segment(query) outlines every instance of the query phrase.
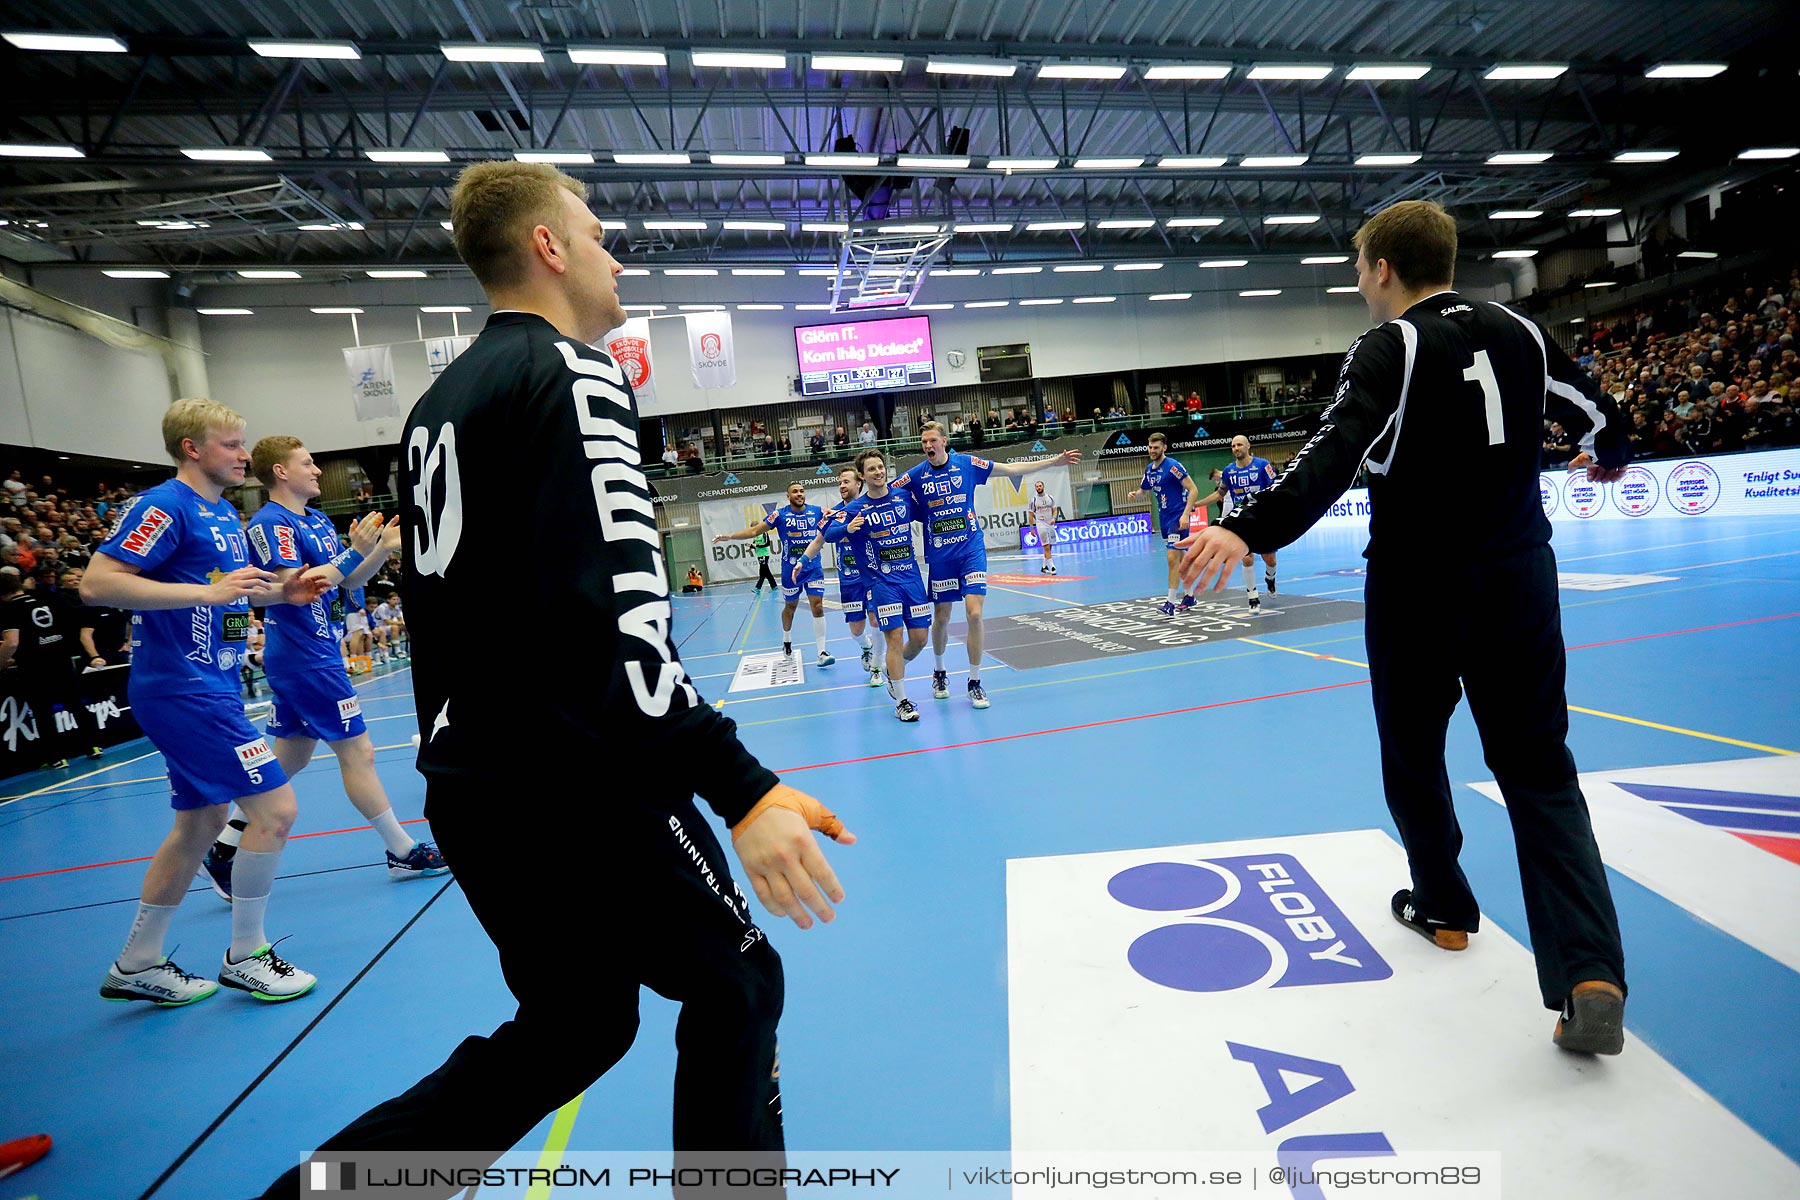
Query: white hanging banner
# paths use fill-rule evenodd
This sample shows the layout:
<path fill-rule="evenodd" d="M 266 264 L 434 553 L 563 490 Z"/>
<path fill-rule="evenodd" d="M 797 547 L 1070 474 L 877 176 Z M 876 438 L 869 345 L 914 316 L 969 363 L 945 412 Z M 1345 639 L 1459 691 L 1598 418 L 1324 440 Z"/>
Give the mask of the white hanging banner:
<path fill-rule="evenodd" d="M 468 348 L 474 339 L 474 335 L 427 338 L 425 344 L 428 369 L 434 379 L 457 357 Z"/>
<path fill-rule="evenodd" d="M 640 417 L 658 413 L 655 390 L 655 381 L 650 342 L 649 322 L 646 317 L 629 318 L 623 325 L 605 335 L 601 346 L 623 370 L 635 396 Z"/>
<path fill-rule="evenodd" d="M 394 365 L 391 346 L 384 344 L 343 349 L 357 420 L 367 421 L 400 416 Z"/>
<path fill-rule="evenodd" d="M 736 379 L 731 316 L 724 312 L 705 312 L 686 315 L 686 324 L 694 384 L 699 389 L 716 389 L 734 387 Z"/>

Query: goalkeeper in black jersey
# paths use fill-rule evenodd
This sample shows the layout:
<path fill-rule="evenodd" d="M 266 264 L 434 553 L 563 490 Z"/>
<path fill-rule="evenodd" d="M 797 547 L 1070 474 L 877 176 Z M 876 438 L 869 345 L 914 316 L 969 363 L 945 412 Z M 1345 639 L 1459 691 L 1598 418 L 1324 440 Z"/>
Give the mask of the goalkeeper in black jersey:
<path fill-rule="evenodd" d="M 1446 950 L 1461 950 L 1480 922 L 1477 902 L 1457 861 L 1462 842 L 1444 764 L 1446 724 L 1465 693 L 1513 826 L 1542 999 L 1560 1012 L 1556 1043 L 1573 1052 L 1618 1053 L 1623 1044 L 1624 966 L 1617 917 L 1566 737 L 1565 665 L 1555 561 L 1539 496 L 1538 454 L 1546 414 L 1582 440 L 1581 465 L 1595 482 L 1617 479 L 1630 458 L 1626 425 L 1615 406 L 1530 319 L 1498 303 L 1473 301 L 1452 291 L 1456 223 L 1436 204 L 1407 200 L 1376 215 L 1357 232 L 1359 289 L 1379 325 L 1352 343 L 1321 427 L 1274 482 L 1202 534 L 1184 561 L 1183 578 L 1220 585 L 1246 552 L 1270 552 L 1295 540 L 1337 500 L 1366 462 L 1371 508 L 1365 615 L 1366 637 L 1387 804 L 1407 850 L 1413 885 L 1392 897 L 1393 916 Z M 1442 602 L 1422 603 L 1412 594 L 1408 556 L 1432 546 Z"/>
<path fill-rule="evenodd" d="M 478 339 L 440 375 L 409 416 L 402 451 L 408 618 L 428 819 L 463 894 L 495 946 L 518 1012 L 489 1036 L 466 1038 L 437 1070 L 325 1141 L 329 1152 L 450 1150 L 501 1153 L 608 1070 L 633 1044 L 641 987 L 680 1002 L 673 1138 L 674 1151 L 782 1151 L 775 1047 L 784 986 L 780 960 L 757 924 L 695 793 L 731 828 L 734 850 L 765 909 L 806 929 L 844 897 L 809 828 L 846 843 L 855 839 L 819 802 L 781 783 L 740 744 L 733 723 L 700 698 L 671 641 L 668 585 L 650 493 L 640 469 L 637 405 L 622 368 L 592 344 L 623 322 L 613 261 L 581 183 L 540 164 L 488 162 L 464 170 L 450 199 L 456 244 L 495 310 Z M 517 657 L 487 653 L 474 635 L 501 566 L 488 548 L 506 544 L 526 563 L 520 602 L 552 627 L 582 631 L 560 654 Z M 290 1171 L 268 1195 L 298 1195 L 298 1171 Z M 577 869 L 554 858 L 568 846 L 584 850 Z M 511 487 L 504 506 L 487 500 L 497 480 Z"/>

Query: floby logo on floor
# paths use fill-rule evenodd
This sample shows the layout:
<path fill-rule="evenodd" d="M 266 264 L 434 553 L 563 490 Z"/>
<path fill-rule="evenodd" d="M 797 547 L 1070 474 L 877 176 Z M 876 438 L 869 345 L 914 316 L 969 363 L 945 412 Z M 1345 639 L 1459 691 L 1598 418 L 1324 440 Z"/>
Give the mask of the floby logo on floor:
<path fill-rule="evenodd" d="M 1130 965 L 1141 977 L 1165 987 L 1192 992 L 1221 992 L 1256 987 L 1289 987 L 1376 981 L 1390 978 L 1394 972 L 1295 857 L 1283 853 L 1185 862 L 1157 862 L 1131 867 L 1114 875 L 1107 883 L 1108 894 L 1124 905 L 1145 911 L 1181 914 L 1180 922 L 1155 928 L 1132 942 L 1126 954 Z"/>
<path fill-rule="evenodd" d="M 1678 512 L 1688 515 L 1701 515 L 1714 506 L 1721 494 L 1720 481 L 1716 471 L 1703 461 L 1683 462 L 1668 473 L 1667 487 L 1670 503 Z"/>
<path fill-rule="evenodd" d="M 1540 476 L 1540 501 L 1546 517 L 1552 516 L 1558 508 L 1558 493 L 1556 488 L 1546 477 Z"/>
<path fill-rule="evenodd" d="M 1570 476 L 1565 484 L 1564 496 L 1567 509 L 1574 516 L 1584 519 L 1592 517 L 1602 507 L 1604 492 L 1602 485 L 1587 480 L 1584 475 L 1578 473 Z"/>
<path fill-rule="evenodd" d="M 1611 493 L 1614 506 L 1625 515 L 1635 517 L 1642 516 L 1653 510 L 1660 498 L 1660 491 L 1656 477 L 1644 467 L 1633 466 L 1628 468 L 1623 476 L 1612 484 Z"/>

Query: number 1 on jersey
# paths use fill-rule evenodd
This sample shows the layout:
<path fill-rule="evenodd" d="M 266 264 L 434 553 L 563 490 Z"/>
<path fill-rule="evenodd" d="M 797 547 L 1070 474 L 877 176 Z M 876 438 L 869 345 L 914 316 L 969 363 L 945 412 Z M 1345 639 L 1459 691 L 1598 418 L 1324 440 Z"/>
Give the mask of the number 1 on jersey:
<path fill-rule="evenodd" d="M 1503 413 L 1500 392 L 1489 355 L 1486 350 L 1475 351 L 1473 366 L 1464 369 L 1463 376 L 1466 381 L 1478 383 L 1483 393 L 1490 446 L 1501 445 L 1505 442 Z"/>

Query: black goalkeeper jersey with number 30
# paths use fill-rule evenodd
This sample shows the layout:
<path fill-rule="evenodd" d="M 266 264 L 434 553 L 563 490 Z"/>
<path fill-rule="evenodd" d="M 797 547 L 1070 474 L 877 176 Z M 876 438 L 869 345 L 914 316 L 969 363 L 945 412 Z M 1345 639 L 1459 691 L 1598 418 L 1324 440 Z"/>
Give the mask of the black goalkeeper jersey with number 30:
<path fill-rule="evenodd" d="M 1298 538 L 1338 500 L 1366 461 L 1370 475 L 1370 541 L 1365 556 L 1427 553 L 1435 565 L 1479 562 L 1549 541 L 1551 531 L 1541 503 L 1538 470 L 1544 416 L 1557 420 L 1609 469 L 1629 461 L 1627 427 L 1614 403 L 1529 319 L 1498 303 L 1472 301 L 1448 291 L 1425 298 L 1397 318 L 1366 332 L 1346 351 L 1335 395 L 1317 430 L 1276 481 L 1220 521 L 1257 552 L 1274 550 Z"/>
<path fill-rule="evenodd" d="M 565 793 L 570 803 L 622 803 L 697 793 L 732 824 L 777 782 L 738 742 L 734 723 L 704 702 L 686 675 L 670 636 L 669 588 L 650 494 L 640 466 L 636 402 L 623 371 L 608 354 L 562 334 L 539 315 L 501 311 L 432 385 L 409 414 L 402 447 L 405 481 L 404 546 L 411 572 L 406 600 L 421 744 L 419 767 L 426 775 L 478 782 L 517 779 L 522 763 L 546 764 L 582 785 Z M 495 643 L 482 621 L 501 582 L 541 627 L 561 634 L 557 651 Z M 496 794 L 497 803 L 520 801 L 524 796 Z"/>

